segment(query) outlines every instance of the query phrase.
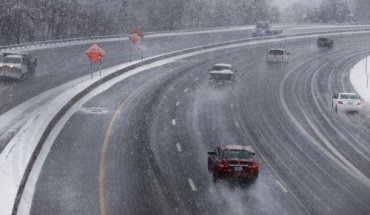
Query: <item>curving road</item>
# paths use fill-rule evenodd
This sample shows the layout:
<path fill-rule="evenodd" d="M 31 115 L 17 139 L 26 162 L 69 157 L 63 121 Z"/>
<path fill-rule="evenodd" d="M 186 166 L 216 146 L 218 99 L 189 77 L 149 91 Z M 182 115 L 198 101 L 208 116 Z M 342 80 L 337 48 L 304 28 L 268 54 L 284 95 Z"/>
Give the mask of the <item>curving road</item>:
<path fill-rule="evenodd" d="M 331 110 L 331 96 L 333 92 L 351 90 L 347 69 L 369 52 L 369 34 L 333 36 L 335 44 L 333 52 L 315 47 L 315 38 L 297 39 L 281 42 L 274 42 L 199 55 L 148 70 L 124 80 L 92 99 L 68 121 L 52 147 L 38 180 L 30 214 L 340 214 L 370 214 L 369 161 L 370 157 L 368 112 L 353 115 L 337 114 Z M 220 144 L 240 144 L 252 146 L 257 152 L 261 170 L 259 177 L 254 184 L 246 185 L 223 183 L 213 184 L 206 167 L 207 152 Z M 235 88 L 209 88 L 207 82 L 209 67 L 218 62 L 231 63 L 239 70 Z M 270 47 L 286 47 L 291 53 L 290 64 L 266 64 L 263 57 Z"/>

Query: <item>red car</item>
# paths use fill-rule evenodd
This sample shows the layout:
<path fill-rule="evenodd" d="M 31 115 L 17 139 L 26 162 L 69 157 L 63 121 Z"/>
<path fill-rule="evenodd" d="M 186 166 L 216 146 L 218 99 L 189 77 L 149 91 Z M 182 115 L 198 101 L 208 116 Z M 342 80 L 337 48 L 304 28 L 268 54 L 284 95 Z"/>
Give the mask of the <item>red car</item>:
<path fill-rule="evenodd" d="M 239 145 L 223 145 L 216 148 L 214 151 L 208 152 L 208 170 L 213 173 L 213 183 L 220 179 L 240 179 L 244 181 L 255 181 L 258 176 L 259 171 L 259 167 L 254 158 L 255 154 L 251 147 Z"/>

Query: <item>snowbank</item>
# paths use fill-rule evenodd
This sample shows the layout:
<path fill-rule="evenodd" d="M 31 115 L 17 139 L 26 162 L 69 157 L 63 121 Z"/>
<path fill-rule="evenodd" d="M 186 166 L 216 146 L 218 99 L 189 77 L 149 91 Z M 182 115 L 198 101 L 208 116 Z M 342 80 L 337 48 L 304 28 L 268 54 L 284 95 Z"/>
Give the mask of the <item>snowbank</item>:
<path fill-rule="evenodd" d="M 365 58 L 357 63 L 352 69 L 350 72 L 350 79 L 352 86 L 357 93 L 359 94 L 363 101 L 364 101 L 366 106 L 368 107 L 370 106 L 366 104 L 370 104 L 370 56 L 366 58 Z M 366 68 L 367 65 L 367 70 Z"/>

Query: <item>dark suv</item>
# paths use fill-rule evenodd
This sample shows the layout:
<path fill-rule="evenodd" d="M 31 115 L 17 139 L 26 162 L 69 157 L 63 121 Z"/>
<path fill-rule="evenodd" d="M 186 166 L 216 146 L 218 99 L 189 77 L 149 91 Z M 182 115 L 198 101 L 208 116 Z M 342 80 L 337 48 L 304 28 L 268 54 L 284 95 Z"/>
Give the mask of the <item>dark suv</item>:
<path fill-rule="evenodd" d="M 212 172 L 213 176 L 213 183 L 220 179 L 239 179 L 243 181 L 249 181 L 254 182 L 258 176 L 259 170 L 258 164 L 256 162 L 254 157 L 255 153 L 250 146 L 234 145 L 223 145 L 216 148 L 214 151 L 208 152 L 208 170 Z"/>
<path fill-rule="evenodd" d="M 333 40 L 326 38 L 318 38 L 317 42 L 317 46 L 320 47 L 325 47 L 331 49 L 333 48 Z"/>

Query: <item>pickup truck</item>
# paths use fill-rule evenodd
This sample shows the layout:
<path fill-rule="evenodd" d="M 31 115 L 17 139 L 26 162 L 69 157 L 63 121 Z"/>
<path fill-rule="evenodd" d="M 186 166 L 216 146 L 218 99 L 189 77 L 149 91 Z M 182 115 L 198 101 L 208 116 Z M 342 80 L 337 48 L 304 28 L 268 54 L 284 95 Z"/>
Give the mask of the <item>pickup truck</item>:
<path fill-rule="evenodd" d="M 272 29 L 270 25 L 266 22 L 258 22 L 256 25 L 256 26 L 252 33 L 253 37 L 258 37 L 267 36 L 278 35 L 282 33 L 284 31 L 281 29 Z"/>
<path fill-rule="evenodd" d="M 271 49 L 267 52 L 266 57 L 266 62 L 283 62 L 287 63 L 289 60 L 289 55 L 291 54 L 284 49 Z"/>
<path fill-rule="evenodd" d="M 215 64 L 209 72 L 209 85 L 213 87 L 227 85 L 233 85 L 235 80 L 235 72 L 236 74 L 237 70 L 233 69 L 232 65 L 228 64 L 220 63 L 216 64 Z"/>
<path fill-rule="evenodd" d="M 36 66 L 37 64 L 37 59 L 31 56 L 31 54 L 27 53 L 3 53 L 3 62 L 0 62 L 0 77 L 3 77 L 3 79 L 9 78 L 12 79 L 21 80 L 26 76 L 30 75 L 34 75 Z"/>
<path fill-rule="evenodd" d="M 326 38 L 318 38 L 317 42 L 317 46 L 320 47 L 325 47 L 329 49 L 332 49 L 333 47 L 333 40 Z"/>

